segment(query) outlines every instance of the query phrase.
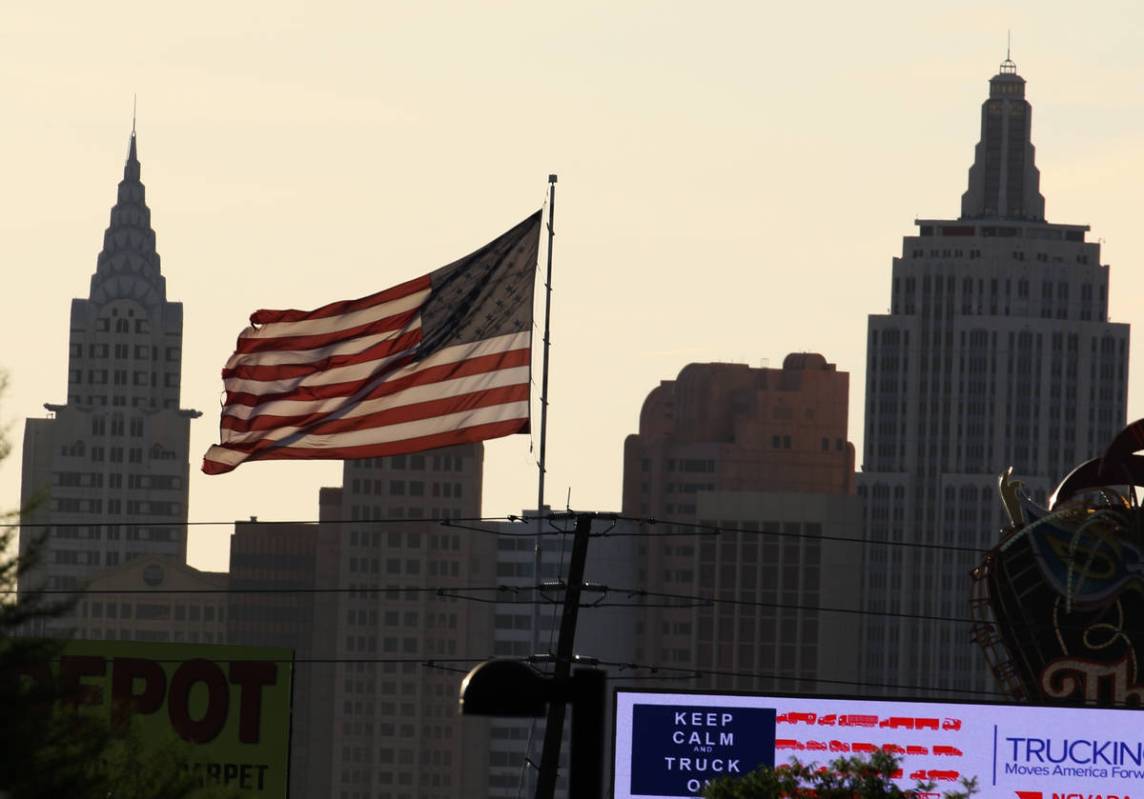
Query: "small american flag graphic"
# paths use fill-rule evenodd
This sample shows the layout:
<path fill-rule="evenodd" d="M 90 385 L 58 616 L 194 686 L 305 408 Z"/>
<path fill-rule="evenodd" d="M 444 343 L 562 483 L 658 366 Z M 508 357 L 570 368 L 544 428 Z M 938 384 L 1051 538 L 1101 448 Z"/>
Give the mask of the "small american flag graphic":
<path fill-rule="evenodd" d="M 218 444 L 207 449 L 202 468 L 207 475 L 227 472 L 247 461 L 277 459 L 355 459 L 409 453 L 529 431 L 533 293 L 541 222 L 540 210 L 476 252 L 428 274 L 361 299 L 331 303 L 313 311 L 261 310 L 253 313 L 222 373 L 225 390 Z"/>

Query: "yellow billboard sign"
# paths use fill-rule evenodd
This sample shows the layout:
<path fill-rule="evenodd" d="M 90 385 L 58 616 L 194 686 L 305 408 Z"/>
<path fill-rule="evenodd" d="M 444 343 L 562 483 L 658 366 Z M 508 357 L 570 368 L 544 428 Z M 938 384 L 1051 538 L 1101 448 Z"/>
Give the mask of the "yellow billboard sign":
<path fill-rule="evenodd" d="M 292 685 L 292 651 L 285 649 L 217 645 L 85 640 L 67 642 L 49 671 L 25 675 L 38 680 L 53 679 L 61 690 L 98 715 L 105 712 L 111 725 L 133 724 L 142 741 L 158 746 L 181 745 L 190 766 L 205 785 L 221 785 L 244 797 L 267 799 L 287 796 Z"/>

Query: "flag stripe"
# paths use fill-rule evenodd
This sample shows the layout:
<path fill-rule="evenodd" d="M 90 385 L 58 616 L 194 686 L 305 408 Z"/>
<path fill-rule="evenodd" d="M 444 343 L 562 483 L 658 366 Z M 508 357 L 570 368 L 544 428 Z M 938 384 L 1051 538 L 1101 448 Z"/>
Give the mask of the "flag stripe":
<path fill-rule="evenodd" d="M 471 344 L 446 347 L 416 362 L 404 363 L 385 376 L 386 382 L 402 380 L 416 373 L 440 366 L 456 368 L 456 364 L 467 361 L 475 363 L 473 367 L 490 364 L 489 357 L 504 357 L 503 366 L 519 366 L 520 351 L 529 352 L 531 333 L 527 331 L 492 338 Z M 326 400 L 351 396 L 363 388 L 361 382 L 353 382 L 314 386 L 298 386 L 292 390 L 271 391 L 264 389 L 255 381 L 250 381 L 248 392 L 229 392 L 223 414 L 249 416 L 258 411 L 246 412 L 243 407 L 269 408 L 272 402 L 297 402 L 314 403 Z M 269 411 L 287 416 L 316 411 L 295 407 L 282 410 L 274 409 Z M 380 396 L 385 391 L 380 383 L 366 394 L 365 398 Z M 326 407 L 332 411 L 336 405 Z"/>
<path fill-rule="evenodd" d="M 246 365 L 263 366 L 271 366 L 304 363 L 341 355 L 360 352 L 382 341 L 390 340 L 408 331 L 420 328 L 421 320 L 415 312 L 409 325 L 379 333 L 359 336 L 308 349 L 284 350 L 276 350 L 232 355 L 224 367 L 224 377 L 227 370 Z"/>
<path fill-rule="evenodd" d="M 299 322 L 328 318 L 339 317 L 390 303 L 416 293 L 428 290 L 431 284 L 430 275 L 424 275 L 372 295 L 354 300 L 333 302 L 312 311 L 284 310 L 260 310 L 251 315 L 251 323 L 257 325 L 270 325 L 278 323 Z"/>
<path fill-rule="evenodd" d="M 224 405 L 224 411 L 235 406 L 256 407 L 267 402 L 278 400 L 316 401 L 324 399 L 350 397 L 362 389 L 363 381 L 354 381 L 312 386 L 297 386 L 277 393 L 259 394 L 257 390 L 259 385 L 256 380 L 250 383 L 251 392 L 228 392 Z M 374 377 L 378 378 L 414 363 L 414 352 L 406 352 L 380 364 Z"/>
<path fill-rule="evenodd" d="M 484 363 L 467 361 L 455 367 L 438 367 L 411 375 L 398 383 L 388 381 L 380 385 L 372 397 L 359 400 L 339 418 L 354 418 L 367 415 L 385 409 L 424 401 L 434 396 L 454 396 L 490 388 L 529 383 L 528 351 L 518 351 L 513 354 L 521 365 L 515 367 L 494 363 L 492 358 L 483 359 Z M 224 441 L 232 440 L 228 433 L 237 434 L 267 430 L 277 427 L 300 427 L 314 423 L 338 409 L 339 401 L 328 401 L 321 403 L 278 403 L 277 414 L 263 408 L 258 414 L 242 418 L 224 413 L 221 422 Z M 282 416 L 282 411 L 296 405 L 309 411 Z"/>
<path fill-rule="evenodd" d="M 268 431 L 255 431 L 223 437 L 222 444 L 241 451 L 253 452 L 299 435 L 316 439 L 320 437 L 359 431 L 364 427 L 394 426 L 405 423 L 441 417 L 474 409 L 527 400 L 529 385 L 525 383 L 489 388 L 452 396 L 438 397 L 420 402 L 403 404 L 353 417 L 338 417 L 305 427 L 281 427 Z"/>
<path fill-rule="evenodd" d="M 323 450 L 293 447 L 283 447 L 251 457 L 229 451 L 221 447 L 212 446 L 204 457 L 203 472 L 209 475 L 226 473 L 232 470 L 241 463 L 248 460 L 307 459 L 340 459 L 344 460 L 382 457 L 410 452 L 417 452 L 486 440 L 528 431 L 528 419 L 513 419 L 505 421 L 493 422 L 395 441 L 355 446 L 346 446 Z"/>
<path fill-rule="evenodd" d="M 419 420 L 396 425 L 314 437 L 304 437 L 254 452 L 248 452 L 237 448 L 211 446 L 205 459 L 230 468 L 246 460 L 285 457 L 297 457 L 300 451 L 312 451 L 311 458 L 337 458 L 345 456 L 333 453 L 350 448 L 357 448 L 415 440 L 438 435 L 447 431 L 493 424 L 515 426 L 513 432 L 528 429 L 529 402 L 517 402 L 474 409 L 432 419 Z"/>
<path fill-rule="evenodd" d="M 313 360 L 277 365 L 242 364 L 233 368 L 223 370 L 224 385 L 228 379 L 236 378 L 241 380 L 268 381 L 286 380 L 305 377 L 318 372 L 327 372 L 339 368 L 378 361 L 404 351 L 412 349 L 421 341 L 420 324 L 418 328 L 378 342 L 360 351 L 353 353 L 343 353 Z"/>
<path fill-rule="evenodd" d="M 393 353 L 379 357 L 360 363 L 354 363 L 308 374 L 300 377 L 285 377 L 277 379 L 244 379 L 240 377 L 224 378 L 223 383 L 227 391 L 237 393 L 278 394 L 320 386 L 334 384 L 349 383 L 360 387 L 362 381 L 377 375 L 379 369 L 391 364 L 396 360 L 414 353 L 420 338 L 418 333 L 416 341 L 402 340 L 400 348 L 393 347 Z"/>
<path fill-rule="evenodd" d="M 249 328 L 241 334 L 236 344 L 236 355 L 279 350 L 307 350 L 335 344 L 360 336 L 402 329 L 415 317 L 419 309 L 415 308 L 364 322 L 353 327 L 334 329 L 306 334 L 267 336 L 258 335 L 262 332 L 255 328 Z M 281 333 L 287 330 L 285 326 L 276 326 Z"/>

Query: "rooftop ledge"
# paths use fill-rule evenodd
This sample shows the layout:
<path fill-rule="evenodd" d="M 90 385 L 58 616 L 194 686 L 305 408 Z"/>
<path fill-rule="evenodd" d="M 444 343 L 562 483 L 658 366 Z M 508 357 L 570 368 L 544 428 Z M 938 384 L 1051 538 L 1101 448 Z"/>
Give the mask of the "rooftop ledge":
<path fill-rule="evenodd" d="M 1058 224 L 1045 222 L 995 218 L 993 219 L 963 219 L 957 220 L 915 219 L 921 237 L 994 237 L 1062 240 L 1078 242 L 1085 242 L 1085 233 L 1091 229 L 1089 225 Z"/>

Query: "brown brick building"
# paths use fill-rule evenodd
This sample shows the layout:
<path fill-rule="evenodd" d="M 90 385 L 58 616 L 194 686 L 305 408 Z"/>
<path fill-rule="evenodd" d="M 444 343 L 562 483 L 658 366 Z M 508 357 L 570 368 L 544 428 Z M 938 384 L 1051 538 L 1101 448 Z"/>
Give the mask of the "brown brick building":
<path fill-rule="evenodd" d="M 861 505 L 854 493 L 854 447 L 846 440 L 849 376 L 817 354 L 790 354 L 780 370 L 735 364 L 691 364 L 650 392 L 641 412 L 639 432 L 625 440 L 623 513 L 662 521 L 648 527 L 639 552 L 641 584 L 650 592 L 716 598 L 713 604 L 675 608 L 649 607 L 639 628 L 636 657 L 648 664 L 726 673 L 704 678 L 703 686 L 755 690 L 840 690 L 857 677 L 858 631 L 852 619 L 815 608 L 855 607 L 859 600 Z M 706 536 L 656 536 L 673 529 L 670 522 L 683 523 L 673 532 L 683 532 L 694 522 L 722 527 L 721 534 Z"/>

